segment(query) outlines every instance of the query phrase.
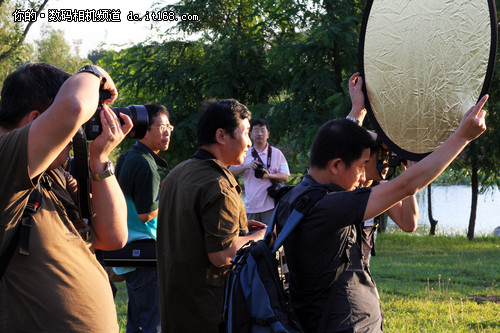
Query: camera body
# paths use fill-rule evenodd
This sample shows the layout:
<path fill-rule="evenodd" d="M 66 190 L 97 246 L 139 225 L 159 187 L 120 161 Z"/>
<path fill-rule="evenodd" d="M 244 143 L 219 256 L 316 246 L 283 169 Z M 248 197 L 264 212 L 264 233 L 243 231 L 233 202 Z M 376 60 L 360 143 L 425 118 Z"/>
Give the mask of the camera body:
<path fill-rule="evenodd" d="M 407 160 L 404 159 L 395 153 L 391 151 L 389 151 L 388 163 L 388 167 L 391 168 L 395 168 L 401 166 L 401 162 L 402 163 L 406 165 L 407 164 Z"/>
<path fill-rule="evenodd" d="M 126 137 L 136 139 L 142 139 L 145 135 L 149 127 L 149 118 L 147 110 L 144 105 L 131 105 L 127 107 L 111 107 L 111 109 L 117 116 L 123 126 L 123 121 L 119 116 L 120 112 L 127 115 L 132 119 L 133 127 Z M 100 119 L 100 113 L 102 109 L 103 101 L 110 97 L 109 91 L 101 90 L 99 96 L 99 102 L 97 110 L 88 122 L 83 125 L 84 131 L 88 140 L 94 140 L 102 133 L 102 125 Z"/>
<path fill-rule="evenodd" d="M 255 177 L 260 179 L 263 178 L 264 174 L 265 174 L 264 169 L 264 165 L 262 163 L 258 162 L 257 163 L 257 168 L 255 169 L 254 170 Z"/>

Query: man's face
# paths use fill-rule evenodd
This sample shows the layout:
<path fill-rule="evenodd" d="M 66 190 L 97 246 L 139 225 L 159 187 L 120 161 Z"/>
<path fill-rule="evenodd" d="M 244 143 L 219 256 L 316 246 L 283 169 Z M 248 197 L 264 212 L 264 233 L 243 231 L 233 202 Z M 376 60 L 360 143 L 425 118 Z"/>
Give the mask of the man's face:
<path fill-rule="evenodd" d="M 245 119 L 240 122 L 238 126 L 231 137 L 230 134 L 227 142 L 226 151 L 227 161 L 225 161 L 227 165 L 238 165 L 243 163 L 245 157 L 249 147 L 251 147 L 251 142 L 249 137 L 249 133 L 250 125 L 248 119 Z"/>
<path fill-rule="evenodd" d="M 154 117 L 154 121 L 149 130 L 141 141 L 154 151 L 154 152 L 165 151 L 169 148 L 170 139 L 173 128 L 170 123 L 168 117 L 164 114 L 159 114 L 158 116 Z"/>
<path fill-rule="evenodd" d="M 386 148 L 380 147 L 374 153 L 370 155 L 370 159 L 366 168 L 366 180 L 376 181 L 380 181 L 385 179 L 389 170 L 388 164 L 389 152 Z M 384 169 L 380 172 L 377 170 L 377 162 L 381 160 L 384 165 Z"/>
<path fill-rule="evenodd" d="M 262 145 L 266 144 L 270 134 L 270 132 L 268 131 L 266 126 L 264 126 L 256 125 L 252 127 L 251 136 L 251 138 L 254 144 Z"/>
<path fill-rule="evenodd" d="M 340 183 L 338 184 L 347 190 L 353 190 L 366 181 L 366 177 L 365 170 L 370 158 L 370 151 L 367 147 L 363 152 L 361 157 L 357 160 L 353 161 L 349 167 L 344 167 L 342 172 L 341 179 Z"/>

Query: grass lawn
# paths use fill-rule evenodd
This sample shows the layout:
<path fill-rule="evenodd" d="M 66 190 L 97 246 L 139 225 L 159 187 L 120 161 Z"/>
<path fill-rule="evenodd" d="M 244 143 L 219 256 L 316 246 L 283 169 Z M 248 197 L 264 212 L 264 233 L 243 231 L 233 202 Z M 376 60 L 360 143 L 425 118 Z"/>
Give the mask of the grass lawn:
<path fill-rule="evenodd" d="M 376 243 L 377 256 L 372 258 L 371 265 L 374 278 L 377 284 L 385 314 L 385 324 L 386 332 L 500 332 L 500 238 L 490 237 L 480 237 L 471 242 L 464 237 L 431 236 L 404 234 L 400 231 L 386 234 L 379 234 Z"/>
<path fill-rule="evenodd" d="M 371 259 L 371 269 L 379 291 L 385 315 L 385 332 L 412 332 L 416 333 L 429 332 L 500 332 L 500 238 L 490 237 L 478 237 L 472 242 L 461 236 L 434 236 L 407 234 L 397 231 L 384 234 L 378 234 L 376 242 L 376 256 Z M 119 290 L 116 301 L 121 332 L 125 332 L 127 295 L 125 283 L 116 283 Z"/>

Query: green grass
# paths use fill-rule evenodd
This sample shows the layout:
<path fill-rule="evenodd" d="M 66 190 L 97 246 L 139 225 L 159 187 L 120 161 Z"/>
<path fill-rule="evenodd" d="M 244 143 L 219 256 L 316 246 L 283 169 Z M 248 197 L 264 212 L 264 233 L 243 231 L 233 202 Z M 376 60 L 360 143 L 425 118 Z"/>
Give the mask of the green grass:
<path fill-rule="evenodd" d="M 472 242 L 461 236 L 434 236 L 407 234 L 397 231 L 377 235 L 376 246 L 377 255 L 371 259 L 371 269 L 379 291 L 385 318 L 385 332 L 412 332 L 416 333 L 429 332 L 500 332 L 500 239 L 492 236 L 478 237 Z M 125 283 L 116 283 L 119 290 L 116 300 L 121 332 L 125 332 L 127 295 Z"/>
<path fill-rule="evenodd" d="M 127 311 L 127 305 L 128 299 L 126 286 L 125 282 L 115 282 L 115 284 L 118 289 L 117 296 L 116 294 L 115 301 L 117 311 L 118 321 L 120 327 L 120 333 L 126 333 Z"/>
<path fill-rule="evenodd" d="M 377 256 L 372 258 L 371 269 L 379 291 L 385 315 L 385 332 L 500 332 L 500 239 L 492 237 L 480 237 L 471 242 L 464 237 L 428 236 L 408 235 L 397 231 L 385 234 L 379 234 L 376 243 Z"/>

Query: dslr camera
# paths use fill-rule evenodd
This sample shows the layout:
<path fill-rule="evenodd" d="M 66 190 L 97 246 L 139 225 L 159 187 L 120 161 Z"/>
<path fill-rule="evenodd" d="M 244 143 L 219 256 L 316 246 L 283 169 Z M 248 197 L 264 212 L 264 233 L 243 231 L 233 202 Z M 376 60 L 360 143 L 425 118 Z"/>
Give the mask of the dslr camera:
<path fill-rule="evenodd" d="M 406 165 L 407 164 L 407 160 L 404 159 L 395 153 L 391 151 L 389 151 L 388 163 L 388 167 L 391 168 L 395 168 L 400 166 L 401 164 L 402 163 Z"/>
<path fill-rule="evenodd" d="M 264 165 L 262 163 L 258 162 L 257 163 L 257 167 L 258 168 L 254 169 L 255 177 L 260 179 L 263 178 L 264 174 L 265 174 L 264 169 Z"/>
<path fill-rule="evenodd" d="M 120 112 L 129 116 L 133 123 L 133 127 L 126 137 L 133 139 L 142 139 L 145 135 L 149 126 L 149 118 L 147 110 L 144 105 L 131 105 L 127 107 L 111 107 L 111 109 L 117 116 L 120 121 L 121 125 L 123 125 L 123 121 L 119 116 Z M 97 110 L 88 122 L 83 125 L 87 140 L 93 140 L 101 134 L 102 130 L 102 125 L 100 119 L 100 112 L 102 109 L 103 101 L 110 97 L 110 91 L 101 90 L 99 96 L 99 102 Z"/>

